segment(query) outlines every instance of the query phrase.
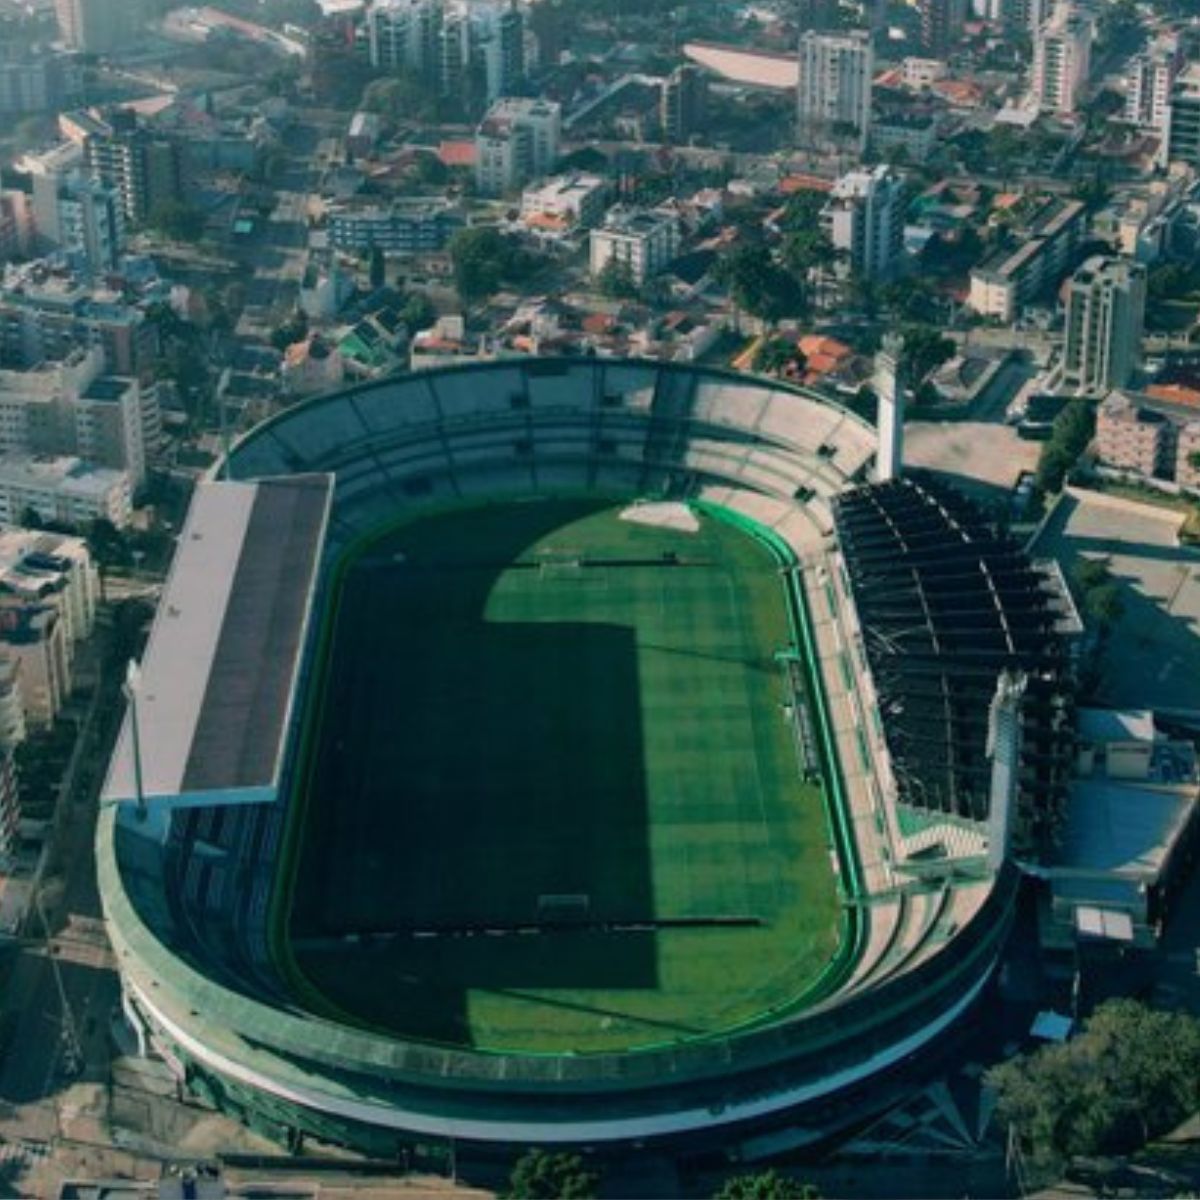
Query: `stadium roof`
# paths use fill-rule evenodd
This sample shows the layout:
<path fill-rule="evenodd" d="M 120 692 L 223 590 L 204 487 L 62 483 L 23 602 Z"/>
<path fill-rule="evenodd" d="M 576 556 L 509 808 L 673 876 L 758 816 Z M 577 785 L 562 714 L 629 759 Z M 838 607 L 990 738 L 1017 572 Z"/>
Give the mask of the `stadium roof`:
<path fill-rule="evenodd" d="M 786 54 L 712 42 L 696 41 L 685 44 L 684 53 L 689 60 L 732 82 L 754 87 L 785 91 L 793 89 L 799 84 L 799 54 Z"/>
<path fill-rule="evenodd" d="M 140 670 L 137 709 L 143 795 L 149 800 L 187 800 L 203 803 L 267 800 L 275 794 L 293 692 L 334 483 L 329 475 L 305 475 L 253 483 L 202 483 L 193 500 Z M 132 802 L 138 795 L 131 720 L 127 713 L 102 796 L 104 803 Z"/>
<path fill-rule="evenodd" d="M 1065 648 L 1058 635 L 1053 589 L 1014 540 L 991 529 L 968 501 L 947 485 L 930 479 L 912 477 L 849 491 L 833 501 L 837 528 L 855 599 L 902 800 L 920 808 L 982 821 L 989 813 L 991 766 L 986 750 L 990 705 L 1000 672 L 1011 669 L 1028 674 L 1023 762 L 1044 787 L 1056 786 L 1064 751 L 1057 699 L 1062 687 Z"/>

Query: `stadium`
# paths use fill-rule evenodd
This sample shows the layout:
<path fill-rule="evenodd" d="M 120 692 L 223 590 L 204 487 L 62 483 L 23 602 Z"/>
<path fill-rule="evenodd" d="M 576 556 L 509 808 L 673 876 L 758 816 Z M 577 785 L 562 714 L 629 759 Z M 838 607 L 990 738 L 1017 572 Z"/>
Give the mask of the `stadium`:
<path fill-rule="evenodd" d="M 193 499 L 103 790 L 97 849 L 99 883 L 131 1028 L 193 1091 L 293 1147 L 309 1136 L 390 1157 L 411 1142 L 615 1144 L 738 1135 L 781 1118 L 815 1138 L 841 1121 L 876 1080 L 932 1046 L 983 993 L 1004 948 L 1018 892 L 1014 855 L 1052 830 L 1066 755 L 1066 664 L 1054 587 L 1024 553 L 947 486 L 920 475 L 871 483 L 876 431 L 851 413 L 804 389 L 707 368 L 614 360 L 525 359 L 434 371 L 351 388 L 292 407 L 246 435 Z"/>

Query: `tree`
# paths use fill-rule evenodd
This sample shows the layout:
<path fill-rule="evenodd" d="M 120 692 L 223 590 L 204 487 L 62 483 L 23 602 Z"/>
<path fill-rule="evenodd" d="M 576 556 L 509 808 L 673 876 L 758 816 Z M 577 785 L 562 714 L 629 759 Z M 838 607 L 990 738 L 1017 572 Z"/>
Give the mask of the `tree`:
<path fill-rule="evenodd" d="M 426 329 L 433 325 L 437 319 L 437 309 L 424 293 L 414 292 L 408 295 L 400 312 L 401 318 L 410 332 Z"/>
<path fill-rule="evenodd" d="M 378 246 L 372 246 L 370 251 L 369 266 L 369 281 L 372 289 L 377 290 L 384 285 L 386 278 L 386 262 L 383 250 Z"/>
<path fill-rule="evenodd" d="M 156 205 L 147 216 L 147 224 L 172 240 L 191 242 L 198 241 L 204 232 L 206 222 L 203 214 L 189 204 L 181 200 L 165 200 Z"/>
<path fill-rule="evenodd" d="M 111 521 L 105 518 L 95 518 L 88 528 L 87 538 L 89 549 L 99 565 L 103 567 L 123 564 L 129 560 L 128 546 L 125 536 Z"/>
<path fill-rule="evenodd" d="M 280 351 L 286 350 L 290 346 L 303 340 L 307 335 L 309 326 L 307 317 L 303 310 L 297 309 L 286 321 L 273 331 L 270 337 L 271 344 Z"/>
<path fill-rule="evenodd" d="M 597 284 L 602 294 L 608 297 L 616 299 L 635 298 L 639 293 L 629 262 L 613 255 L 597 275 Z"/>
<path fill-rule="evenodd" d="M 1200 471 L 1200 450 L 1190 452 L 1187 459 L 1189 465 L 1193 470 Z"/>
<path fill-rule="evenodd" d="M 794 341 L 784 337 L 771 337 L 763 340 L 756 351 L 754 359 L 754 369 L 760 373 L 779 376 L 786 374 L 802 375 L 807 363 L 807 358 Z"/>
<path fill-rule="evenodd" d="M 1055 493 L 1061 491 L 1067 476 L 1090 442 L 1095 430 L 1095 410 L 1086 399 L 1078 398 L 1071 401 L 1054 420 L 1050 437 L 1043 446 L 1035 481 L 1040 491 Z"/>
<path fill-rule="evenodd" d="M 730 1178 L 714 1196 L 714 1200 L 818 1200 L 820 1194 L 814 1185 L 800 1182 L 772 1168 L 762 1173 L 741 1175 Z"/>
<path fill-rule="evenodd" d="M 522 1155 L 515 1165 L 511 1174 L 508 1195 L 512 1200 L 588 1200 L 595 1195 L 600 1175 L 586 1167 L 580 1154 L 564 1151 L 550 1152 L 534 1147 Z"/>
<path fill-rule="evenodd" d="M 1114 1000 L 1101 1005 L 1072 1042 L 1050 1045 L 990 1069 L 986 1081 L 997 1090 L 999 1121 L 1010 1127 L 1034 1163 L 1058 1171 L 1072 1156 L 1129 1151 L 1170 1128 L 1200 1105 L 1200 1021 L 1183 1013 L 1155 1012 L 1132 1000 Z"/>
<path fill-rule="evenodd" d="M 800 314 L 806 308 L 803 288 L 791 274 L 776 264 L 769 249 L 764 244 L 741 245 L 718 260 L 713 275 L 721 285 L 726 287 L 736 305 L 753 316 L 766 320 L 776 320 L 785 316 Z"/>
<path fill-rule="evenodd" d="M 811 269 L 829 267 L 835 259 L 835 250 L 826 231 L 818 225 L 813 224 L 785 232 L 782 249 L 783 260 L 790 271 L 803 278 Z"/>
<path fill-rule="evenodd" d="M 911 386 L 916 386 L 932 372 L 954 357 L 957 352 L 957 344 L 931 325 L 914 324 L 905 327 L 902 332 L 905 365 L 907 380 Z"/>
<path fill-rule="evenodd" d="M 530 275 L 536 266 L 532 257 L 522 249 L 516 239 L 490 226 L 477 226 L 461 230 L 451 239 L 448 249 L 452 262 L 456 286 L 464 302 L 484 298 L 497 291 L 503 281 L 518 282 Z"/>

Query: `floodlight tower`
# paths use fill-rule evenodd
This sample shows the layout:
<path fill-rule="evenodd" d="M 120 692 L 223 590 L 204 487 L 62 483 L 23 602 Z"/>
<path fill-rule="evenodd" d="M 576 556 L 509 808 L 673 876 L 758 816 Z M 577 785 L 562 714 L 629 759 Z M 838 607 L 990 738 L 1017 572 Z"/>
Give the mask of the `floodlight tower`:
<path fill-rule="evenodd" d="M 138 821 L 145 821 L 147 816 L 143 777 L 138 705 L 141 679 L 141 672 L 136 660 L 131 658 L 127 665 L 126 677 L 122 689 L 129 707 L 131 742 Z"/>
<path fill-rule="evenodd" d="M 903 339 L 895 334 L 887 334 L 875 359 L 874 387 L 878 400 L 878 446 L 876 462 L 876 479 L 881 482 L 897 479 L 902 473 L 903 457 L 904 390 L 900 378 L 903 349 Z"/>

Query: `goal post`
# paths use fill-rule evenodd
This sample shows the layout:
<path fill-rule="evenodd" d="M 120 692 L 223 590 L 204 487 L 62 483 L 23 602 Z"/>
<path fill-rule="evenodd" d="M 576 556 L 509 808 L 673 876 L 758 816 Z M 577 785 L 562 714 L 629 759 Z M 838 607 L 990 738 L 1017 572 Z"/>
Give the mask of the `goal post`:
<path fill-rule="evenodd" d="M 541 920 L 551 921 L 587 918 L 590 914 L 591 900 L 589 893 L 546 893 L 538 895 L 538 915 Z"/>

